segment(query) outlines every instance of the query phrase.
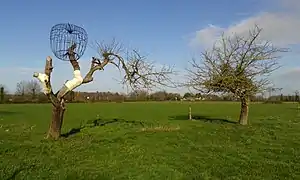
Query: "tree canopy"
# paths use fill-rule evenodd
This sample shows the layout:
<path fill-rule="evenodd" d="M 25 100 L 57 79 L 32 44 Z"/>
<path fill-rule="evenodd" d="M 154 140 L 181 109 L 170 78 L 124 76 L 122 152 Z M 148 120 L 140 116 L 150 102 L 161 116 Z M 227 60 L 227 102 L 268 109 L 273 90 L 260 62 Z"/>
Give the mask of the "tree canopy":
<path fill-rule="evenodd" d="M 262 29 L 256 26 L 251 31 L 250 29 L 248 36 L 243 36 L 235 35 L 227 37 L 223 34 L 220 40 L 215 43 L 212 49 L 204 51 L 201 55 L 201 62 L 197 62 L 194 58 L 191 63 L 192 67 L 188 69 L 189 75 L 189 80 L 188 85 L 199 91 L 232 93 L 240 98 L 252 95 L 266 88 L 266 87 L 270 82 L 268 78 L 269 74 L 280 67 L 277 60 L 280 58 L 279 52 L 287 52 L 287 48 L 278 48 L 268 41 L 264 41 L 259 38 Z"/>

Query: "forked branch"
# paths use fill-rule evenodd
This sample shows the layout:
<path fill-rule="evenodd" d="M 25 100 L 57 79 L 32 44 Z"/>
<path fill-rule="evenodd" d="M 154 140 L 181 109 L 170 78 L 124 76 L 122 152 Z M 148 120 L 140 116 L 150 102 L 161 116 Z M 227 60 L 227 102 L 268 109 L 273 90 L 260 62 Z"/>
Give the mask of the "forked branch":
<path fill-rule="evenodd" d="M 34 72 L 33 77 L 37 78 L 37 79 L 42 83 L 43 89 L 44 94 L 48 96 L 48 97 L 54 105 L 57 105 L 59 102 L 55 95 L 54 94 L 52 90 L 51 83 L 51 75 L 53 68 L 52 63 L 52 59 L 49 55 L 46 59 L 45 67 L 44 72 L 45 73 L 40 73 Z"/>

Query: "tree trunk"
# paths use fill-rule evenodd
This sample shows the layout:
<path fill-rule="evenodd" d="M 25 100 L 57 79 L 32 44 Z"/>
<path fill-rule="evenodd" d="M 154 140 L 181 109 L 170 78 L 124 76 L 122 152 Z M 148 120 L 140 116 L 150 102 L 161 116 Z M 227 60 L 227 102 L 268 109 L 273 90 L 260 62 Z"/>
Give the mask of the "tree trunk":
<path fill-rule="evenodd" d="M 60 137 L 61 133 L 62 124 L 63 122 L 65 108 L 63 100 L 60 104 L 61 105 L 55 106 L 53 104 L 52 109 L 52 118 L 48 133 L 47 138 L 50 138 L 56 140 Z"/>
<path fill-rule="evenodd" d="M 247 125 L 248 124 L 248 120 L 249 104 L 249 98 L 247 97 L 243 98 L 241 98 L 241 108 L 239 120 L 239 124 L 243 125 Z"/>

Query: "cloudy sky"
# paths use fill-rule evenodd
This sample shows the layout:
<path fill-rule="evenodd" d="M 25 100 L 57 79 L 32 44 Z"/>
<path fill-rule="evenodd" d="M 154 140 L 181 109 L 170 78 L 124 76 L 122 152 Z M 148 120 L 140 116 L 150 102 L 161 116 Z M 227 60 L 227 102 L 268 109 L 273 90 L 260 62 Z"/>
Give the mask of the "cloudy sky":
<path fill-rule="evenodd" d="M 68 1 L 60 1 L 56 0 L 50 1 L 22 1 L 12 0 L 3 2 L 0 7 L 0 48 L 1 52 L 0 67 L 0 84 L 4 84 L 11 93 L 15 91 L 16 83 L 22 80 L 31 80 L 34 71 L 42 71 L 46 56 L 51 55 L 54 59 L 53 85 L 56 90 L 68 79 L 72 79 L 72 69 L 68 62 L 60 61 L 53 56 L 49 44 L 49 31 L 53 25 L 63 22 L 69 22 L 84 27 L 88 33 L 90 46 L 94 41 L 108 40 L 115 38 L 119 40 L 126 46 L 130 48 L 137 48 L 151 60 L 159 64 L 175 65 L 177 70 L 183 71 L 188 65 L 188 61 L 194 57 L 197 58 L 199 52 L 210 47 L 222 32 L 243 34 L 256 24 L 263 28 L 262 38 L 272 41 L 276 45 L 291 48 L 291 52 L 285 54 L 280 63 L 283 67 L 273 74 L 271 78 L 275 86 L 284 88 L 284 92 L 290 93 L 300 88 L 298 81 L 300 73 L 300 36 L 299 32 L 300 26 L 300 0 L 216 0 L 204 1 L 188 0 L 184 1 L 176 0 L 166 0 L 162 1 L 156 0 L 140 1 L 136 0 L 126 1 L 117 0 L 105 1 Z M 125 88 L 116 81 L 120 76 L 119 72 L 111 66 L 106 68 L 104 72 L 96 72 L 94 82 L 83 86 L 78 89 L 89 91 L 118 91 L 127 92 Z M 83 75 L 88 69 L 90 58 L 97 55 L 96 50 L 89 47 L 80 61 Z M 174 92 L 183 92 L 183 89 L 167 89 Z M 67 11 L 65 5 L 71 6 L 72 11 Z"/>

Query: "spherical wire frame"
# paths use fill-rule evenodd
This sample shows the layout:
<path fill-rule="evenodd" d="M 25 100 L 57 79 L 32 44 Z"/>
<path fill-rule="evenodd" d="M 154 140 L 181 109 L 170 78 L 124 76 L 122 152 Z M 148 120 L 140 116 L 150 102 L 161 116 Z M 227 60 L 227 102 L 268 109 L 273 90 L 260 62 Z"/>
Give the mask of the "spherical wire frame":
<path fill-rule="evenodd" d="M 73 45 L 74 45 L 75 43 L 76 47 L 74 50 L 75 55 L 75 59 L 78 60 L 82 57 L 86 49 L 88 41 L 88 36 L 86 31 L 81 27 L 72 24 L 66 23 L 63 23 L 55 25 L 51 28 L 50 35 L 50 46 L 53 53 L 58 59 L 65 61 L 69 61 L 68 53 L 68 49 Z"/>

